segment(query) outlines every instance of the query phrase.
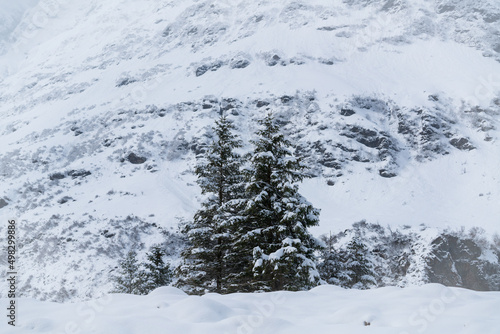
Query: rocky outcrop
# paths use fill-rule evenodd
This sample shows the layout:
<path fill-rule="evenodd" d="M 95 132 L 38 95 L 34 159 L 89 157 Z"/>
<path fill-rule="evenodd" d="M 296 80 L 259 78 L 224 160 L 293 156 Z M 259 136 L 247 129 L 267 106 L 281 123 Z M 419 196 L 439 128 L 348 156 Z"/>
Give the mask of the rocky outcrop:
<path fill-rule="evenodd" d="M 429 282 L 434 283 L 440 283 L 449 286 L 457 286 L 480 291 L 497 290 L 500 282 L 492 277 L 500 276 L 500 264 L 498 261 L 498 254 L 488 249 L 484 250 L 473 238 L 461 238 L 457 236 L 449 234 L 443 234 L 437 238 L 432 242 L 433 250 L 432 256 L 427 261 Z M 484 256 L 487 251 L 491 256 L 488 258 Z"/>
<path fill-rule="evenodd" d="M 377 224 L 369 224 L 363 221 L 353 224 L 352 228 L 340 233 L 327 237 L 321 238 L 336 251 L 342 252 L 351 238 L 356 238 L 370 249 L 369 259 L 375 270 L 378 287 L 390 285 L 402 286 L 429 283 L 438 283 L 447 286 L 460 287 L 480 291 L 500 291 L 500 246 L 489 241 L 473 230 L 468 232 L 446 231 L 427 231 L 436 235 L 429 238 L 422 237 L 421 232 L 408 227 L 401 229 L 395 229 L 385 228 Z"/>
<path fill-rule="evenodd" d="M 132 152 L 127 157 L 127 159 L 130 163 L 135 164 L 142 164 L 147 161 L 147 158 L 139 156 Z"/>

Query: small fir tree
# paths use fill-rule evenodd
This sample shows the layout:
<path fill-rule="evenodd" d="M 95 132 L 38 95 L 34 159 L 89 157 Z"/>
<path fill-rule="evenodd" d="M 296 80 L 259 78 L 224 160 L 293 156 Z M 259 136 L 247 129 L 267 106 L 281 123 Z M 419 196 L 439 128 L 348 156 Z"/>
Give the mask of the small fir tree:
<path fill-rule="evenodd" d="M 124 293 L 141 295 L 147 293 L 146 281 L 146 277 L 144 271 L 140 267 L 140 265 L 137 260 L 137 253 L 134 251 L 129 251 L 126 256 L 126 258 L 119 262 L 119 270 L 117 275 L 113 277 L 114 283 L 115 283 L 113 291 L 119 293 Z"/>
<path fill-rule="evenodd" d="M 343 266 L 341 281 L 342 285 L 346 287 L 360 289 L 367 289 L 376 286 L 375 274 L 373 270 L 373 266 L 368 259 L 368 249 L 361 241 L 354 237 L 349 244 L 348 244 Z"/>
<path fill-rule="evenodd" d="M 314 208 L 298 191 L 297 183 L 308 177 L 305 173 L 306 168 L 298 158 L 294 157 L 290 149 L 290 143 L 279 130 L 274 118 L 271 114 L 259 121 L 261 128 L 257 133 L 257 140 L 253 141 L 254 149 L 250 159 L 250 166 L 246 173 L 248 182 L 246 187 L 248 200 L 245 211 L 245 223 L 239 225 L 238 238 L 233 246 L 236 253 L 253 255 L 245 271 L 247 280 L 246 290 L 303 290 L 318 284 L 319 278 L 314 261 L 314 251 L 320 248 L 320 243 L 308 232 L 308 228 L 317 225 L 319 221 L 319 210 Z"/>
<path fill-rule="evenodd" d="M 227 256 L 232 244 L 232 237 L 231 230 L 238 219 L 244 197 L 243 178 L 240 170 L 242 159 L 234 150 L 241 147 L 241 143 L 233 133 L 234 126 L 223 114 L 213 128 L 216 138 L 207 151 L 203 160 L 197 165 L 195 170 L 202 193 L 207 195 L 206 199 L 202 204 L 202 208 L 195 214 L 193 222 L 185 225 L 182 231 L 187 237 L 189 245 L 182 254 L 183 264 L 178 268 L 179 280 L 177 285 L 192 293 L 202 293 L 206 291 L 211 291 L 219 293 L 227 292 L 228 286 L 231 274 L 235 274 L 237 268 L 230 263 Z"/>
<path fill-rule="evenodd" d="M 145 284 L 148 291 L 149 292 L 159 287 L 165 286 L 169 285 L 172 280 L 173 274 L 169 264 L 164 262 L 163 258 L 165 254 L 164 250 L 158 245 L 155 245 L 150 248 L 150 252 L 146 253 L 147 261 L 144 265 L 145 269 Z"/>
<path fill-rule="evenodd" d="M 335 241 L 331 234 L 329 237 L 325 236 L 322 236 L 321 239 L 327 246 L 320 251 L 319 262 L 317 266 L 318 271 L 322 280 L 328 284 L 336 285 L 341 286 L 343 278 L 345 278 L 343 274 L 344 265 L 345 251 L 335 249 L 333 245 Z"/>

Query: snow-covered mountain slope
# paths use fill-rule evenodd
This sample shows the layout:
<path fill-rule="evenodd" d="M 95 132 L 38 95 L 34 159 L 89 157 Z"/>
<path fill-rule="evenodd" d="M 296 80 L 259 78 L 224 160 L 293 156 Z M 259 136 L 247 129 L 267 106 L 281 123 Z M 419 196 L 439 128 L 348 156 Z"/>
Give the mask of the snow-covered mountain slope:
<path fill-rule="evenodd" d="M 35 7 L 39 1 L 37 0 L 21 0 L 14 2 L 6 0 L 1 0 L 0 3 L 0 40 L 5 41 L 9 40 L 12 33 L 20 22 L 25 12 L 29 9 Z M 2 50 L 3 52 L 6 50 Z"/>
<path fill-rule="evenodd" d="M 491 233 L 498 232 L 500 209 L 500 147 L 498 126 L 500 111 L 500 56 L 498 42 L 500 4 L 495 1 L 294 1 L 140 1 L 122 0 L 73 2 L 60 0 L 34 2 L 6 40 L 7 50 L 0 58 L 0 178 L 0 214 L 3 221 L 15 216 L 20 222 L 22 288 L 25 294 L 43 299 L 85 298 L 110 289 L 109 277 L 118 260 L 131 246 L 141 250 L 161 241 L 183 220 L 189 219 L 198 207 L 199 190 L 192 172 L 195 161 L 211 138 L 210 128 L 221 109 L 232 117 L 247 145 L 256 127 L 254 120 L 272 110 L 316 177 L 301 185 L 304 195 L 322 211 L 320 226 L 313 231 L 317 234 L 344 229 L 362 219 L 383 224 L 424 224 L 435 227 L 482 226 Z M 6 234 L 2 223 L 0 235 Z"/>
<path fill-rule="evenodd" d="M 35 6 L 40 0 L 17 0 L 19 1 L 0 0 L 0 54 L 3 58 L 0 62 L 0 76 L 3 76 L 5 71 L 10 66 L 6 65 L 12 61 L 5 59 L 5 55 L 11 47 L 13 40 L 17 34 L 13 33 L 16 28 L 22 20 L 25 13 Z"/>
<path fill-rule="evenodd" d="M 321 286 L 306 292 L 282 292 L 251 294 L 188 296 L 179 290 L 169 287 L 157 289 L 147 296 L 112 294 L 91 301 L 67 304 L 59 304 L 22 298 L 19 302 L 22 312 L 15 329 L 4 321 L 0 325 L 1 333 L 53 333 L 86 332 L 111 334 L 116 333 L 208 333 L 298 333 L 311 332 L 320 334 L 327 333 L 383 333 L 387 334 L 414 333 L 437 333 L 490 334 L 497 333 L 498 311 L 500 304 L 500 292 L 475 292 L 458 288 L 449 288 L 436 284 L 402 289 L 391 287 L 369 290 L 346 290 L 332 286 Z"/>

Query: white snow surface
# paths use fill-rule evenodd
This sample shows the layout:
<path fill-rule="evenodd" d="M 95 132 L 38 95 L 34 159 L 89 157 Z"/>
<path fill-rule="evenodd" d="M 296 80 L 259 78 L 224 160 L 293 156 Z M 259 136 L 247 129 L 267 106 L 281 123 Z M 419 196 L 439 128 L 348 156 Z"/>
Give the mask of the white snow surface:
<path fill-rule="evenodd" d="M 248 334 L 252 333 L 295 334 L 311 333 L 320 334 L 334 333 L 345 334 L 377 333 L 384 334 L 412 334 L 416 333 L 437 334 L 450 333 L 473 334 L 498 334 L 500 292 L 478 292 L 457 288 L 449 288 L 436 284 L 430 284 L 425 286 L 404 288 L 389 287 L 370 290 L 347 290 L 333 286 L 321 286 L 306 292 L 283 292 L 244 294 L 189 296 L 174 288 L 159 288 L 147 296 L 116 294 L 106 295 L 99 299 L 83 302 L 62 304 L 25 299 L 18 300 L 18 321 L 15 328 L 6 324 L 5 318 L 0 325 L 2 334 L 40 333 L 100 333 L 107 334 L 162 333 L 205 334 L 222 333 Z M 6 299 L 0 299 L 1 304 L 5 305 Z"/>

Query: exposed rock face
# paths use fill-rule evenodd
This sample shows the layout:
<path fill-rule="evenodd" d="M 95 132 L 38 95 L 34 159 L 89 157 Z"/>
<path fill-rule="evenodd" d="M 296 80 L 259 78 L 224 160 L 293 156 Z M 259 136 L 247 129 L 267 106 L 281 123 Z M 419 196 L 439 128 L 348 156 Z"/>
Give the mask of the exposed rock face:
<path fill-rule="evenodd" d="M 135 164 L 142 164 L 147 161 L 147 158 L 138 156 L 134 153 L 130 153 L 127 157 L 127 159 L 130 163 Z"/>
<path fill-rule="evenodd" d="M 460 138 L 454 138 L 450 140 L 450 144 L 452 145 L 458 149 L 463 150 L 472 150 L 476 148 L 470 143 L 468 139 L 462 137 Z"/>
<path fill-rule="evenodd" d="M 342 108 L 340 112 L 341 115 L 344 116 L 351 116 L 355 114 L 355 111 L 351 109 Z"/>
<path fill-rule="evenodd" d="M 86 170 L 71 170 L 66 173 L 74 179 L 79 177 L 82 178 L 83 178 L 87 176 L 91 175 L 91 172 Z"/>
<path fill-rule="evenodd" d="M 75 200 L 71 197 L 69 196 L 65 196 L 59 200 L 58 203 L 60 204 L 64 204 L 70 201 L 74 201 Z"/>
<path fill-rule="evenodd" d="M 57 172 L 57 173 L 52 174 L 49 176 L 50 180 L 57 180 L 64 179 L 65 177 L 65 175 L 61 173 Z"/>
<path fill-rule="evenodd" d="M 449 286 L 456 286 L 481 291 L 494 290 L 498 289 L 499 282 L 491 277 L 500 275 L 500 265 L 498 261 L 498 253 L 492 253 L 493 261 L 496 256 L 496 263 L 488 261 L 482 258 L 483 251 L 475 240 L 468 238 L 463 239 L 453 235 L 447 234 L 443 234 L 437 238 L 432 242 L 433 250 L 432 256 L 428 260 L 428 272 L 429 282 L 434 283 L 440 283 Z"/>

